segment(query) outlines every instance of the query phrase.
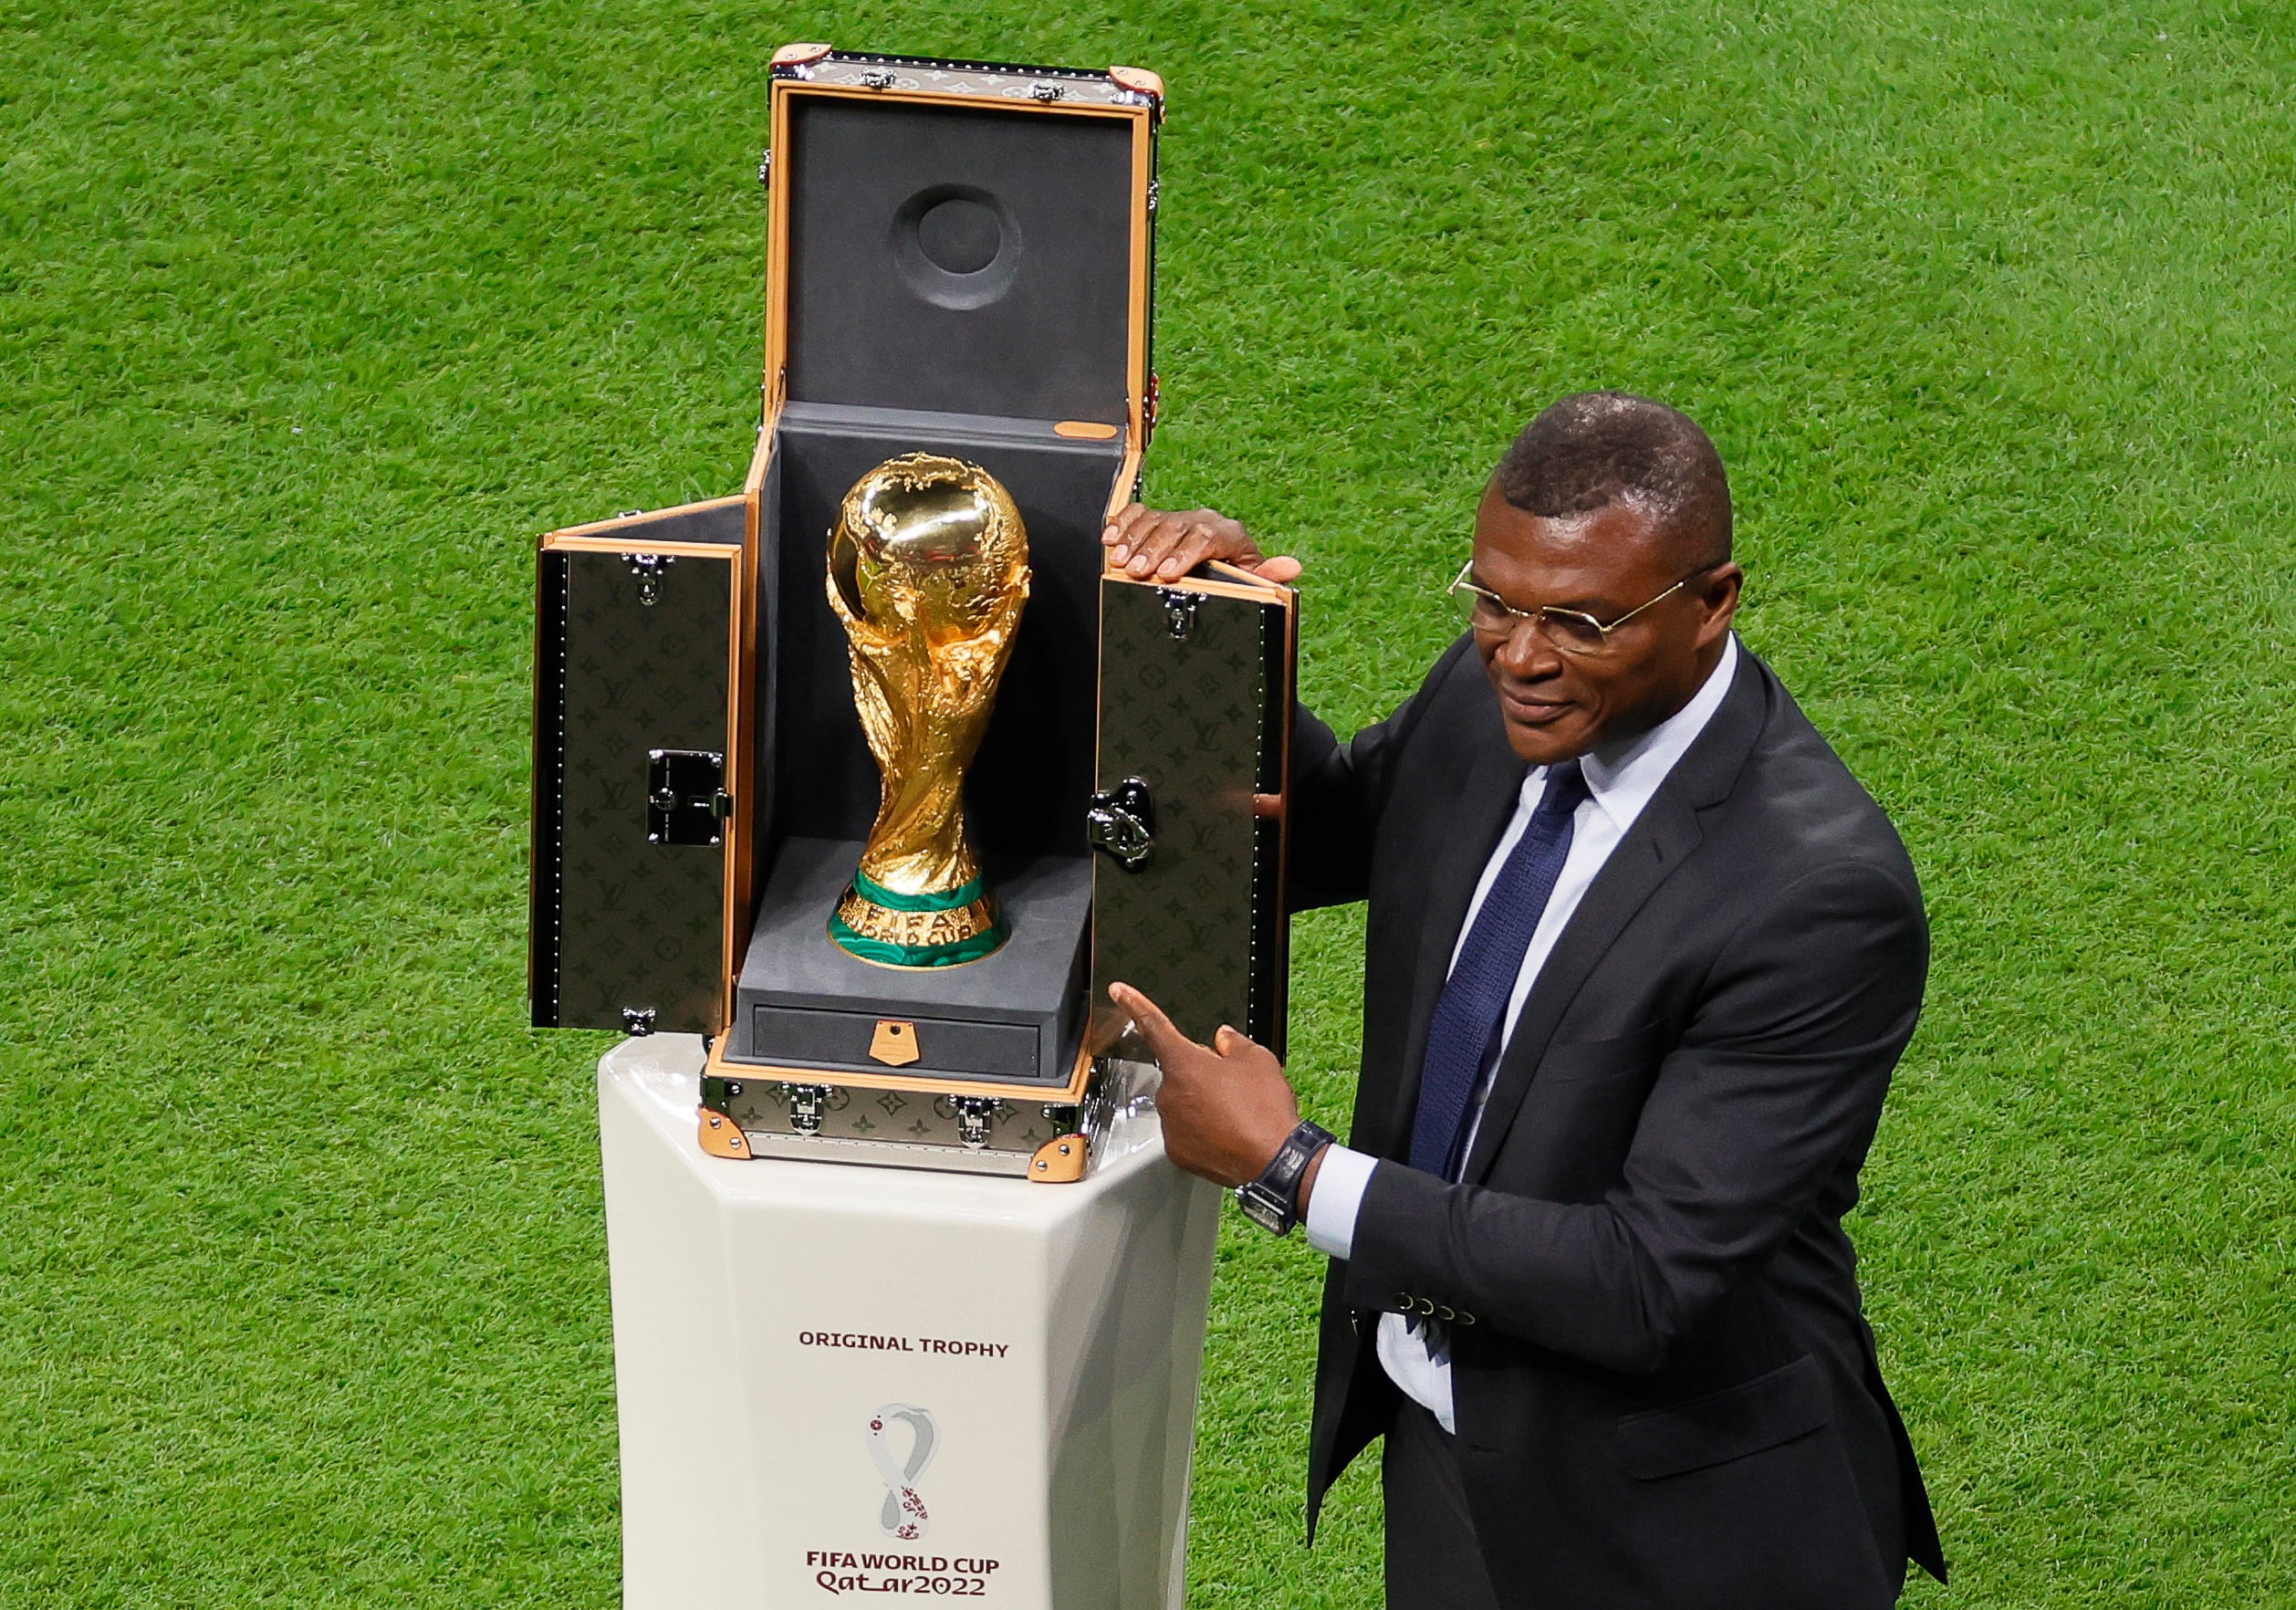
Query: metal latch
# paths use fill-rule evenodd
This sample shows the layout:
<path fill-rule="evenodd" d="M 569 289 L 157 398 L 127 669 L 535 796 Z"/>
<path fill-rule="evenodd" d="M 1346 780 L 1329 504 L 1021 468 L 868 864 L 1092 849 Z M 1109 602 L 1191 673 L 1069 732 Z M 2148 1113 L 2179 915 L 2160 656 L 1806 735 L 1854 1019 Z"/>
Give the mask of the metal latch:
<path fill-rule="evenodd" d="M 625 1032 L 631 1037 L 644 1037 L 652 1034 L 657 1018 L 657 1009 L 651 1008 L 642 1009 L 625 1007 L 621 1010 Z"/>
<path fill-rule="evenodd" d="M 830 1090 L 828 1086 L 807 1084 L 788 1084 L 783 1087 L 788 1095 L 790 1122 L 795 1132 L 810 1136 L 819 1133 L 829 1103 Z"/>
<path fill-rule="evenodd" d="M 951 1099 L 960 1143 L 968 1149 L 981 1150 L 988 1144 L 993 1119 L 1002 1103 L 995 1098 L 959 1096 Z"/>
<path fill-rule="evenodd" d="M 868 89 L 881 90 L 892 88 L 898 80 L 896 75 L 891 70 L 873 68 L 862 71 L 859 76 L 861 86 Z"/>
<path fill-rule="evenodd" d="M 1139 872 L 1153 852 L 1155 815 L 1148 783 L 1136 776 L 1122 780 L 1113 790 L 1095 793 L 1091 797 L 1086 826 L 1088 845 L 1108 854 L 1128 872 Z"/>
<path fill-rule="evenodd" d="M 675 561 L 675 556 L 636 552 L 621 555 L 639 581 L 639 593 L 642 605 L 650 606 L 657 604 L 661 599 L 662 581 L 667 567 Z"/>
<path fill-rule="evenodd" d="M 1028 92 L 1032 99 L 1041 102 L 1050 102 L 1063 99 L 1066 94 L 1065 87 L 1058 82 L 1039 80 L 1031 84 Z"/>
<path fill-rule="evenodd" d="M 1192 633 L 1201 596 L 1194 591 L 1172 588 L 1158 588 L 1157 595 L 1164 608 L 1170 636 L 1175 640 L 1185 640 Z"/>
<path fill-rule="evenodd" d="M 722 753 L 655 749 L 649 751 L 647 781 L 648 842 L 653 844 L 717 846 L 723 843 L 722 822 L 731 814 L 732 800 L 724 788 L 725 762 Z"/>

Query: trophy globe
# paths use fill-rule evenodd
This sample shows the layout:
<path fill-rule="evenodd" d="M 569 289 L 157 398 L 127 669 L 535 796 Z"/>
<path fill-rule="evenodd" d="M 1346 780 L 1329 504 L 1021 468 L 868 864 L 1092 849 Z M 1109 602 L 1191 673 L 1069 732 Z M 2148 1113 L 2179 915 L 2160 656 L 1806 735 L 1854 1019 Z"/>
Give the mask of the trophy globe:
<path fill-rule="evenodd" d="M 827 596 L 848 637 L 854 704 L 881 777 L 881 802 L 853 877 L 829 919 L 830 937 L 843 950 L 868 962 L 909 968 L 954 967 L 988 956 L 1004 942 L 1008 930 L 966 835 L 963 807 L 965 774 L 981 743 L 1029 588 L 1028 538 L 1021 517 L 1007 489 L 976 464 L 913 452 L 887 460 L 860 478 L 843 498 L 828 549 Z"/>

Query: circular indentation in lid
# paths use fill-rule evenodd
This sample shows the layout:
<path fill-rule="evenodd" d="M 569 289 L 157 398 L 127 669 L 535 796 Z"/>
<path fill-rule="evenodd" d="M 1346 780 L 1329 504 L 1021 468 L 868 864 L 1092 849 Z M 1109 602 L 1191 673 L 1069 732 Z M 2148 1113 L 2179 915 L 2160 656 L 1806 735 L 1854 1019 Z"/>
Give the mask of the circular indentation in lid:
<path fill-rule="evenodd" d="M 917 238 L 924 256 L 934 265 L 951 274 L 967 275 L 978 272 L 994 261 L 1001 245 L 1002 233 L 995 210 L 985 203 L 962 195 L 953 195 L 933 204 L 921 214 L 917 226 Z"/>
<path fill-rule="evenodd" d="M 1019 230 L 1010 209 L 990 193 L 971 185 L 945 183 L 929 186 L 913 193 L 897 210 L 892 220 L 890 245 L 898 276 L 922 298 L 946 308 L 964 310 L 983 307 L 1000 299 L 1012 286 L 1023 248 Z"/>

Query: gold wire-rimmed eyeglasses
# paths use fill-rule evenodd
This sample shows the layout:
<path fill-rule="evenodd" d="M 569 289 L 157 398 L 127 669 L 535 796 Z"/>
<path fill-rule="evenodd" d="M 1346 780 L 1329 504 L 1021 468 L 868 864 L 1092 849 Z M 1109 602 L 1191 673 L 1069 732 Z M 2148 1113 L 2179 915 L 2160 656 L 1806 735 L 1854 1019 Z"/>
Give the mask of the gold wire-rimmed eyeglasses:
<path fill-rule="evenodd" d="M 1612 633 L 1716 567 L 1711 563 L 1690 572 L 1651 599 L 1606 623 L 1581 611 L 1544 605 L 1519 610 L 1470 579 L 1473 562 L 1470 559 L 1446 591 L 1466 624 L 1484 635 L 1510 635 L 1523 622 L 1536 622 L 1557 650 L 1578 655 L 1596 655 L 1608 650 Z"/>

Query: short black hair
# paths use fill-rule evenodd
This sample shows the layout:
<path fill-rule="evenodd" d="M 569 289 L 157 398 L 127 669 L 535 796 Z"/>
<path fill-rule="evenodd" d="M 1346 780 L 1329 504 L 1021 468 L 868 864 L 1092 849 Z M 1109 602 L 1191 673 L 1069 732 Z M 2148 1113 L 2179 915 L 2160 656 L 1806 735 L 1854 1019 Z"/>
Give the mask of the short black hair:
<path fill-rule="evenodd" d="M 1567 395 L 1543 411 L 1522 430 L 1503 456 L 1493 477 L 1502 496 L 1515 507 L 1552 519 L 1590 513 L 1620 500 L 1644 510 L 1685 546 L 1693 545 L 1714 565 L 1730 558 L 1732 517 L 1727 476 L 1719 453 L 1701 428 L 1679 410 L 1623 391 L 1602 391 Z"/>

